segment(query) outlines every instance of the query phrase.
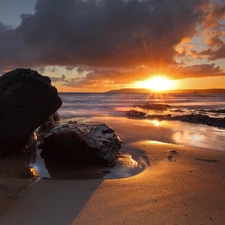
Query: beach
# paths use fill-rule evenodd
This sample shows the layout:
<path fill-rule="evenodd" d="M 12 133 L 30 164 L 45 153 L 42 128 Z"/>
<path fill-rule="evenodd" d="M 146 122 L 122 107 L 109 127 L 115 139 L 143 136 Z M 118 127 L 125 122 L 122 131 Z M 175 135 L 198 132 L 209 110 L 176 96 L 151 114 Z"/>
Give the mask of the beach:
<path fill-rule="evenodd" d="M 0 174 L 0 225 L 225 225 L 225 0 L 71 0 L 67 1 L 53 0 L 30 0 L 12 1 L 0 0 Z"/>
<path fill-rule="evenodd" d="M 49 224 L 79 225 L 96 224 L 181 224 L 224 224 L 225 214 L 225 196 L 224 192 L 225 184 L 225 151 L 216 149 L 216 141 L 209 138 L 209 127 L 201 125 L 195 125 L 196 133 L 198 133 L 198 126 L 201 132 L 199 141 L 205 147 L 194 145 L 194 140 L 191 144 L 172 143 L 170 132 L 177 128 L 176 124 L 164 124 L 156 126 L 146 120 L 134 120 L 110 117 L 100 118 L 85 119 L 94 122 L 101 120 L 111 126 L 124 142 L 122 152 L 132 154 L 136 151 L 142 154 L 148 164 L 143 170 L 136 174 L 125 178 L 103 179 L 81 179 L 77 180 L 59 179 L 43 179 L 37 178 L 32 181 L 28 179 L 5 178 L 5 183 L 0 183 L 2 196 L 0 218 L 0 225 Z M 13 185 L 21 188 L 7 196 L 8 191 Z M 187 126 L 187 123 L 177 122 L 179 126 Z M 201 139 L 205 133 L 205 141 Z"/>

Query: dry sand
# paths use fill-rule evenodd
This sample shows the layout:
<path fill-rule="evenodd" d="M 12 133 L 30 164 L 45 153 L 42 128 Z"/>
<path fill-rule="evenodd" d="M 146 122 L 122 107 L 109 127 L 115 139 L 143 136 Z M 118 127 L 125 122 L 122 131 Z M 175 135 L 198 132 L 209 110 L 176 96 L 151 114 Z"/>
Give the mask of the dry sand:
<path fill-rule="evenodd" d="M 179 225 L 188 224 L 201 225 L 212 224 L 221 225 L 225 224 L 225 151 L 219 151 L 210 149 L 172 144 L 150 141 L 147 137 L 148 132 L 154 132 L 154 129 L 143 132 L 146 128 L 143 121 L 135 125 L 136 121 L 126 121 L 122 124 L 120 120 L 110 119 L 107 121 L 125 141 L 124 148 L 127 147 L 144 151 L 150 164 L 144 171 L 132 177 L 120 179 L 108 180 L 101 179 L 85 180 L 66 180 L 40 179 L 30 187 L 21 191 L 16 192 L 10 196 L 4 196 L 11 184 L 6 182 L 0 186 L 1 187 L 0 220 L 0 225 L 97 225 L 128 225 L 144 224 L 148 225 L 163 224 Z M 31 182 L 27 180 L 21 180 L 21 182 Z"/>

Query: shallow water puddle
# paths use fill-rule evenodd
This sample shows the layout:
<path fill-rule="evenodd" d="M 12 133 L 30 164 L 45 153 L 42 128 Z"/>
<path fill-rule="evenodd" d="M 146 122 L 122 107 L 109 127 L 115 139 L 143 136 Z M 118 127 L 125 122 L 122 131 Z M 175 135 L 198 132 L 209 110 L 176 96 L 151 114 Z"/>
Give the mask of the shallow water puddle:
<path fill-rule="evenodd" d="M 36 162 L 29 164 L 29 166 L 35 169 L 38 174 L 40 178 L 68 179 L 94 179 L 98 178 L 111 179 L 115 179 L 128 177 L 133 176 L 141 172 L 148 166 L 148 162 L 142 152 L 134 149 L 129 149 L 129 153 L 125 153 L 120 155 L 118 159 L 118 164 L 114 167 L 107 167 L 99 165 L 86 165 L 84 164 L 76 165 L 69 163 L 51 163 L 46 165 L 40 154 L 41 150 L 38 150 L 37 158 Z"/>

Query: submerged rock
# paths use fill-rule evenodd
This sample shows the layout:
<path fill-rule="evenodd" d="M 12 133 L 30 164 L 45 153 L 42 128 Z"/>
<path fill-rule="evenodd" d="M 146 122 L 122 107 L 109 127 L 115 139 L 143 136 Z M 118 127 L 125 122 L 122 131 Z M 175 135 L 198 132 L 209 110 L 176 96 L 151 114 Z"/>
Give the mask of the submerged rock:
<path fill-rule="evenodd" d="M 142 118 L 146 117 L 147 114 L 143 112 L 135 110 L 129 110 L 131 111 L 127 111 L 126 114 L 128 117 L 135 117 Z"/>
<path fill-rule="evenodd" d="M 36 71 L 28 69 L 17 69 L 0 76 L 0 104 L 1 108 L 0 113 L 0 156 L 15 155 L 21 153 L 26 145 L 32 132 L 38 127 L 52 114 L 61 106 L 62 102 L 58 95 L 56 88 L 51 85 L 51 81 L 48 77 L 40 75 Z"/>
<path fill-rule="evenodd" d="M 139 111 L 135 110 L 129 110 L 131 111 L 126 111 L 126 116 L 129 117 L 133 118 L 146 119 L 163 120 L 167 120 L 171 119 L 171 114 L 148 114 L 148 115 L 144 112 Z"/>
<path fill-rule="evenodd" d="M 171 114 L 165 114 L 161 115 L 153 114 L 152 115 L 148 115 L 147 117 L 148 119 L 161 120 L 167 120 L 171 119 Z"/>
<path fill-rule="evenodd" d="M 149 110 L 166 110 L 171 107 L 167 104 L 155 103 L 152 104 L 148 103 L 147 104 L 139 105 L 137 105 L 137 107 Z"/>
<path fill-rule="evenodd" d="M 90 123 L 86 124 L 78 124 L 75 122 L 70 122 L 67 124 L 58 125 L 55 129 L 54 127 L 46 138 L 45 137 L 43 150 L 40 155 L 45 159 L 46 162 L 50 161 L 57 161 L 61 162 L 70 161 L 75 162 L 78 164 L 81 162 L 99 164 L 107 166 L 116 166 L 118 158 L 122 144 L 122 142 L 118 136 L 117 136 L 112 128 L 104 124 L 94 124 Z"/>

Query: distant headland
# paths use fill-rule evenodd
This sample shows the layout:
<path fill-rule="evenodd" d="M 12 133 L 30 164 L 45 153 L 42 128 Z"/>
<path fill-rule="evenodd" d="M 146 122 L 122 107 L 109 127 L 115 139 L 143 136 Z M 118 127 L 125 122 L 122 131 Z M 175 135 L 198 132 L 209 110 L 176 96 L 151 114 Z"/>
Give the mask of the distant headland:
<path fill-rule="evenodd" d="M 160 93 L 179 93 L 202 94 L 225 94 L 225 89 L 220 89 L 214 88 L 216 89 L 182 89 L 172 90 L 160 91 Z M 133 88 L 122 88 L 124 89 L 112 90 L 105 92 L 106 93 L 140 93 L 158 93 L 155 91 L 153 91 L 149 89 Z"/>

